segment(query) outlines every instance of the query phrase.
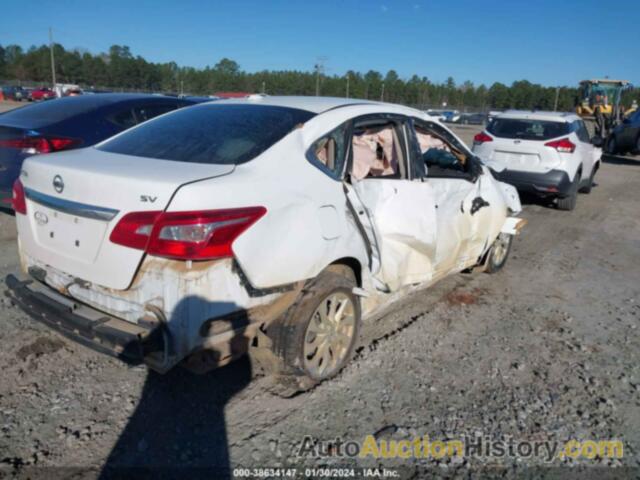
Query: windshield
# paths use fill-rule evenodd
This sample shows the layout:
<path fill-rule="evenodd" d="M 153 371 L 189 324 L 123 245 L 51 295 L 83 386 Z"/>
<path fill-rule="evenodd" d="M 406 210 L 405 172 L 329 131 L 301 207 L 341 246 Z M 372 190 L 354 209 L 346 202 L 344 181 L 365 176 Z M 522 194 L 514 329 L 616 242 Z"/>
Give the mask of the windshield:
<path fill-rule="evenodd" d="M 193 163 L 224 164 L 241 164 L 258 156 L 284 137 L 296 127 L 313 117 L 313 113 L 307 111 L 290 108 L 259 105 L 231 104 L 211 104 L 190 108 L 186 108 L 153 120 L 109 140 L 98 147 L 102 151 L 142 157 Z"/>
<path fill-rule="evenodd" d="M 530 140 L 547 140 L 559 137 L 570 133 L 570 124 L 565 122 L 560 122 L 524 119 L 506 119 L 496 118 L 490 122 L 486 130 L 495 137 L 504 138 Z"/>

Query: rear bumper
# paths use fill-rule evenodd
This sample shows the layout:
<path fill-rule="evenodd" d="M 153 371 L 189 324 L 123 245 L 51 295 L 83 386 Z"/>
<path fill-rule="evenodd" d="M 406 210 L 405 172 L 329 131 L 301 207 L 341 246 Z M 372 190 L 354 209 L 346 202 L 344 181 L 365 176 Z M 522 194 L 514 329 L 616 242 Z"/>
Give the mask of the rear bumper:
<path fill-rule="evenodd" d="M 176 363 L 171 353 L 171 343 L 168 329 L 161 327 L 150 329 L 112 317 L 64 296 L 47 286 L 29 277 L 19 278 L 10 274 L 6 279 L 8 290 L 6 294 L 12 301 L 33 318 L 72 340 L 99 352 L 113 356 L 131 364 L 139 364 L 144 363 L 154 370 L 164 373 Z"/>
<path fill-rule="evenodd" d="M 572 182 L 566 172 L 561 170 L 551 170 L 546 173 L 536 173 L 508 170 L 504 170 L 500 172 L 492 172 L 497 180 L 513 185 L 518 191 L 533 193 L 544 196 L 556 196 L 561 197 L 568 196 L 571 192 Z"/>

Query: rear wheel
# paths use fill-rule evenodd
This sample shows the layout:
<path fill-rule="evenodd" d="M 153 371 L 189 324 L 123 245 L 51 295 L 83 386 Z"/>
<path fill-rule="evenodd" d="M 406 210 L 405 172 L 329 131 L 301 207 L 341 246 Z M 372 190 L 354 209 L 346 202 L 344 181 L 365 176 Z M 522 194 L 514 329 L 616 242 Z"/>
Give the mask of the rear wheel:
<path fill-rule="evenodd" d="M 513 236 L 505 233 L 500 233 L 490 250 L 485 269 L 485 273 L 495 273 L 502 269 L 508 258 L 512 244 Z"/>
<path fill-rule="evenodd" d="M 588 180 L 588 183 L 579 190 L 581 194 L 582 193 L 587 194 L 591 193 L 594 182 L 595 175 L 597 170 L 597 164 L 593 166 L 591 174 Z"/>
<path fill-rule="evenodd" d="M 576 205 L 578 191 L 581 180 L 581 174 L 578 172 L 571 187 L 569 195 L 565 197 L 557 199 L 557 208 L 560 210 L 570 211 L 574 209 Z"/>
<path fill-rule="evenodd" d="M 361 318 L 359 298 L 352 293 L 357 284 L 351 270 L 345 267 L 344 271 L 327 270 L 311 281 L 303 290 L 299 298 L 280 319 L 268 327 L 267 334 L 272 340 L 272 352 L 282 361 L 277 364 L 272 364 L 269 372 L 274 380 L 272 390 L 281 396 L 291 396 L 297 392 L 307 390 L 319 383 L 336 375 L 351 359 L 358 338 Z"/>

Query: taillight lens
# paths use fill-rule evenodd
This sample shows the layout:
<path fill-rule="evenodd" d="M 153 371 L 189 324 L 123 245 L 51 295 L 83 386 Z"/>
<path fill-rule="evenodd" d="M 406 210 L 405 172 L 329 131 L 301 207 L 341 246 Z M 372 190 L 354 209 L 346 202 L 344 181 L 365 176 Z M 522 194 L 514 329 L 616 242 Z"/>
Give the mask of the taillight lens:
<path fill-rule="evenodd" d="M 545 146 L 553 148 L 561 153 L 572 153 L 575 151 L 576 145 L 567 138 L 565 138 L 560 140 L 545 143 Z"/>
<path fill-rule="evenodd" d="M 13 183 L 12 202 L 12 207 L 16 213 L 26 215 L 27 211 L 26 201 L 24 188 L 19 178 Z"/>
<path fill-rule="evenodd" d="M 492 142 L 493 138 L 487 134 L 483 132 L 480 132 L 474 136 L 474 144 L 478 145 L 487 142 Z"/>
<path fill-rule="evenodd" d="M 233 256 L 232 244 L 240 235 L 266 213 L 265 207 L 246 207 L 248 208 L 186 212 L 136 212 L 125 215 L 115 227 L 110 237 L 111 242 L 132 248 L 143 250 L 152 255 L 183 260 L 208 260 Z"/>
<path fill-rule="evenodd" d="M 119 222 L 111 233 L 110 240 L 114 243 L 140 250 L 146 250 L 155 222 L 159 218 L 162 213 L 161 211 L 151 211 L 149 212 L 136 212 L 125 215 Z"/>
<path fill-rule="evenodd" d="M 26 137 L 0 140 L 0 147 L 20 149 L 29 154 L 41 154 L 54 152 L 71 148 L 80 144 L 80 140 L 64 137 L 45 137 L 35 136 L 33 137 Z"/>

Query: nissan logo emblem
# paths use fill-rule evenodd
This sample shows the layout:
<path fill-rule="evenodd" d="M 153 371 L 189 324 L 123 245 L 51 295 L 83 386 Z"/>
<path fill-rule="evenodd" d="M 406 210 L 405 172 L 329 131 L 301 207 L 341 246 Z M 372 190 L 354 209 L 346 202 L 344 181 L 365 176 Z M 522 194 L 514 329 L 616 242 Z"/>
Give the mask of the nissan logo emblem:
<path fill-rule="evenodd" d="M 64 189 L 64 183 L 62 178 L 60 175 L 56 175 L 53 180 L 53 186 L 56 192 L 58 193 L 62 193 Z"/>

